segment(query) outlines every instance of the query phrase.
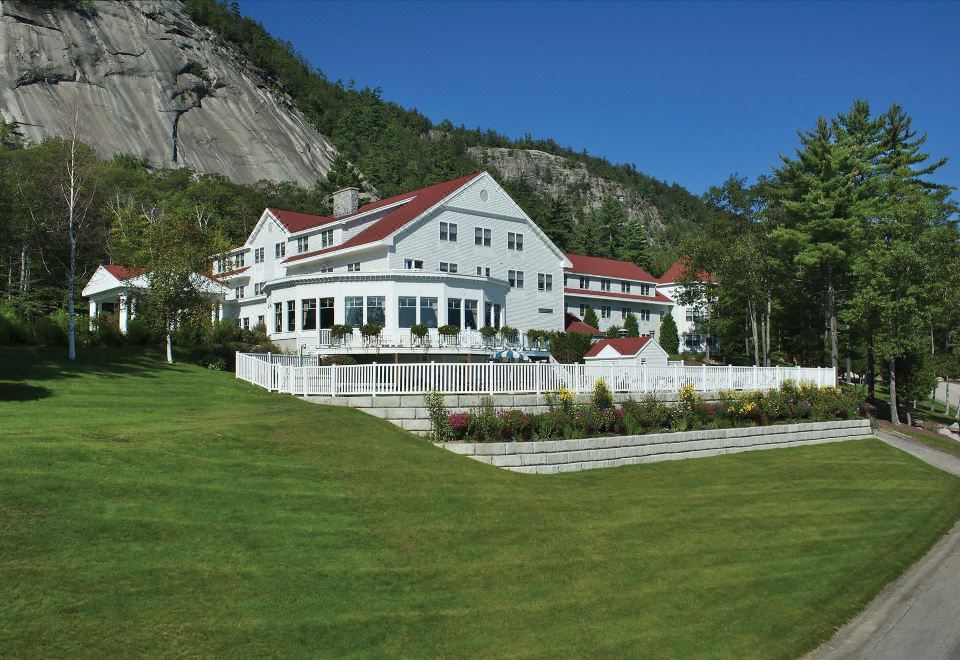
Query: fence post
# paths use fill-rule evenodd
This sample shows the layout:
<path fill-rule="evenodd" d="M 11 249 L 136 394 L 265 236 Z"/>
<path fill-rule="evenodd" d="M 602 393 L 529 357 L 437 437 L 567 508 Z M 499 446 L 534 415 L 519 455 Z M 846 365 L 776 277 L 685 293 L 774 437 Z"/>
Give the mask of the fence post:
<path fill-rule="evenodd" d="M 240 352 L 235 350 L 235 377 L 240 377 Z"/>
<path fill-rule="evenodd" d="M 779 365 L 776 365 L 775 368 L 775 380 L 774 378 L 775 389 L 779 389 L 780 387 L 780 378 Z"/>
<path fill-rule="evenodd" d="M 674 385 L 673 392 L 679 392 L 680 386 L 681 388 L 680 381 L 680 365 L 674 365 Z"/>
<path fill-rule="evenodd" d="M 494 362 L 488 362 L 488 389 L 491 397 L 494 393 L 493 372 Z"/>
<path fill-rule="evenodd" d="M 753 385 L 752 389 L 757 391 L 758 387 L 758 365 L 755 364 L 753 367 Z"/>
<path fill-rule="evenodd" d="M 733 391 L 733 370 L 732 365 L 728 364 L 728 389 Z"/>
<path fill-rule="evenodd" d="M 702 391 L 707 392 L 707 366 L 705 362 L 702 366 Z"/>
<path fill-rule="evenodd" d="M 642 385 L 643 391 L 645 394 L 648 390 L 647 367 L 645 364 L 641 366 L 642 372 Z"/>
<path fill-rule="evenodd" d="M 377 389 L 378 381 L 377 364 L 374 360 L 372 363 L 372 374 L 371 385 L 372 397 L 375 398 Z"/>
<path fill-rule="evenodd" d="M 537 396 L 539 397 L 541 393 L 542 388 L 541 381 L 541 365 L 538 363 L 533 363 L 535 371 L 535 387 Z"/>
<path fill-rule="evenodd" d="M 330 393 L 331 397 L 336 397 L 336 370 L 337 366 L 334 362 L 330 367 Z"/>

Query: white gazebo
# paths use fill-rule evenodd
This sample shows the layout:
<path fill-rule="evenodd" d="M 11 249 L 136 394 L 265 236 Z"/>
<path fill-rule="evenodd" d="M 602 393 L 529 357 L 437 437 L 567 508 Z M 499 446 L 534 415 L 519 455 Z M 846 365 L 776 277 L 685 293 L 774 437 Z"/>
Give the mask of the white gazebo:
<path fill-rule="evenodd" d="M 141 268 L 133 268 L 115 264 L 102 264 L 97 269 L 82 291 L 82 296 L 89 300 L 90 326 L 93 330 L 95 320 L 102 314 L 115 314 L 120 332 L 126 335 L 128 320 L 136 316 L 137 295 L 149 287 L 147 271 Z M 223 302 L 226 290 L 221 284 L 203 275 L 195 275 L 201 279 L 200 288 L 206 292 L 215 295 L 216 301 L 212 314 L 215 320 L 223 318 Z"/>

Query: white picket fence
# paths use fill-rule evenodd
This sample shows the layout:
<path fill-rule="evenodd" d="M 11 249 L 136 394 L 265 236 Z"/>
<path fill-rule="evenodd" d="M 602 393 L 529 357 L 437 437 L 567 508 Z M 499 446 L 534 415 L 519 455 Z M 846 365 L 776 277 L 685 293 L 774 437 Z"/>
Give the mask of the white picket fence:
<path fill-rule="evenodd" d="M 236 353 L 236 377 L 270 390 L 298 395 L 328 396 L 421 394 L 433 391 L 451 394 L 538 394 L 566 389 L 579 393 L 592 392 L 596 380 L 603 380 L 612 391 L 622 393 L 675 392 L 688 383 L 698 391 L 775 389 L 784 381 L 806 382 L 819 386 L 831 386 L 836 382 L 833 368 L 702 366 L 685 366 L 675 365 L 663 367 L 536 363 L 503 364 L 499 363 L 437 363 L 318 366 L 314 357 Z"/>

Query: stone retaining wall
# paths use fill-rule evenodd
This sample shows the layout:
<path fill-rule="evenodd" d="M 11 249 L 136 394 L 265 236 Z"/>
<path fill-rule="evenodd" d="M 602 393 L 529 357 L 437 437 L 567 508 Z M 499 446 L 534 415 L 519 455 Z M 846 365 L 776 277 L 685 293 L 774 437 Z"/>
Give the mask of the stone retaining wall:
<path fill-rule="evenodd" d="M 305 397 L 309 402 L 325 405 L 350 406 L 367 413 L 388 420 L 406 430 L 421 435 L 427 435 L 430 430 L 429 411 L 424 402 L 423 394 L 410 395 L 358 396 L 330 397 Z M 542 413 L 548 410 L 545 396 L 533 394 L 499 394 L 490 396 L 496 408 L 518 408 L 528 413 Z M 445 395 L 445 404 L 449 412 L 468 410 L 479 405 L 484 395 Z M 669 403 L 676 401 L 677 393 L 663 392 L 656 395 L 658 399 Z M 715 392 L 704 392 L 697 394 L 708 401 L 716 400 L 717 396 Z M 576 403 L 586 403 L 590 401 L 590 394 L 577 394 Z M 627 400 L 631 395 L 615 393 L 614 398 L 618 403 Z M 637 401 L 645 395 L 632 395 Z"/>
<path fill-rule="evenodd" d="M 825 422 L 728 429 L 716 429 L 677 433 L 534 442 L 470 443 L 457 442 L 440 445 L 446 449 L 481 462 L 517 472 L 545 474 L 736 453 L 746 451 L 808 445 L 867 438 L 873 435 L 869 419 Z"/>

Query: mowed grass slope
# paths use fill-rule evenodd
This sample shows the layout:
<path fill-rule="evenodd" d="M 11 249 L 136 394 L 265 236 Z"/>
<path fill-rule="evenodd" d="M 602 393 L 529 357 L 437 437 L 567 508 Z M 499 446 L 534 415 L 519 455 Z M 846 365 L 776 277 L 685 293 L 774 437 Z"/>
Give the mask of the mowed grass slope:
<path fill-rule="evenodd" d="M 0 351 L 0 655 L 15 657 L 402 655 L 513 655 L 610 654 L 667 657 L 794 657 L 816 646 L 929 547 L 960 515 L 960 482 L 876 440 L 548 476 L 512 474 L 453 455 L 373 418 L 349 409 L 319 406 L 259 390 L 225 374 L 116 351 L 85 351 L 76 366 L 27 348 Z"/>

